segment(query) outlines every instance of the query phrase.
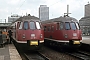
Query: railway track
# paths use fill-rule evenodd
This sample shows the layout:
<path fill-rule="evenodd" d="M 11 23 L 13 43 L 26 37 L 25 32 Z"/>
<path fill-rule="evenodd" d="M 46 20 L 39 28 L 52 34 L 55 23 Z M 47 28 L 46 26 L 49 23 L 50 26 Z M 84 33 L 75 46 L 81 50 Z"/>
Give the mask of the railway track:
<path fill-rule="evenodd" d="M 39 52 L 31 52 L 27 53 L 27 52 L 23 54 L 26 56 L 27 60 L 49 60 L 49 58 L 48 58 Z"/>
<path fill-rule="evenodd" d="M 90 53 L 88 53 L 84 51 L 75 51 L 77 52 L 67 53 L 72 56 L 73 56 L 82 60 L 90 60 Z"/>

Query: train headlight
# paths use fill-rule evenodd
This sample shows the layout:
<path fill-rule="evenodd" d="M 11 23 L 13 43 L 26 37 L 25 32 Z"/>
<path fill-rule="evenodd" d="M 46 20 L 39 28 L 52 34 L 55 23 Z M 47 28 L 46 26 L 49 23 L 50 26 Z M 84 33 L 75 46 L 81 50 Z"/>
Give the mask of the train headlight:
<path fill-rule="evenodd" d="M 43 41 L 45 40 L 42 40 L 38 42 L 42 43 L 45 42 Z"/>
<path fill-rule="evenodd" d="M 65 38 L 68 38 L 67 34 L 65 34 Z"/>
<path fill-rule="evenodd" d="M 43 38 L 43 35 L 41 33 L 40 38 Z"/>
<path fill-rule="evenodd" d="M 22 38 L 25 38 L 25 34 L 23 34 Z"/>

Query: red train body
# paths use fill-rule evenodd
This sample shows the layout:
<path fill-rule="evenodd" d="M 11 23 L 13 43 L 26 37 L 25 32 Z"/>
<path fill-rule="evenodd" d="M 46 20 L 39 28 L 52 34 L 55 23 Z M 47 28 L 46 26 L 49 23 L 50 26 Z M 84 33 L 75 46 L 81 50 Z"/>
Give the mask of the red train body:
<path fill-rule="evenodd" d="M 74 18 L 66 16 L 67 17 L 61 17 L 49 20 L 43 21 L 42 23 L 44 30 L 44 32 L 45 36 L 44 34 L 45 40 L 45 44 L 48 45 L 48 44 L 51 45 L 58 46 L 63 47 L 61 46 L 68 47 L 66 46 L 71 47 L 79 47 L 81 43 L 82 38 L 81 33 L 82 33 L 79 27 L 78 21 Z"/>
<path fill-rule="evenodd" d="M 14 41 L 16 41 L 20 47 L 24 47 L 23 48 L 28 50 L 32 50 L 41 49 L 39 48 L 43 45 L 44 39 L 44 32 L 41 28 L 41 23 L 39 19 L 39 18 L 32 16 L 26 16 L 22 17 L 17 20 L 11 24 L 11 25 L 13 29 L 12 28 L 13 32 L 13 37 Z"/>

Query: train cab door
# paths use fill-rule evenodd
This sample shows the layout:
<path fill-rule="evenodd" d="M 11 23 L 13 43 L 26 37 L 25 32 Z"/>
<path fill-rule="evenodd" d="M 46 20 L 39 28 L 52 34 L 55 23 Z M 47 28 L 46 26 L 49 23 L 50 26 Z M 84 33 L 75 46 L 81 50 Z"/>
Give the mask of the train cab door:
<path fill-rule="evenodd" d="M 15 39 L 16 38 L 16 34 L 17 24 L 15 22 L 14 34 Z"/>
<path fill-rule="evenodd" d="M 65 40 L 68 40 L 71 34 L 71 30 L 70 23 L 69 22 L 65 22 L 64 24 L 65 26 L 65 30 L 63 31 L 63 35 Z"/>
<path fill-rule="evenodd" d="M 75 22 L 65 22 L 65 34 L 64 32 L 65 39 L 74 39 L 78 36 L 77 32 L 78 32 Z"/>
<path fill-rule="evenodd" d="M 18 32 L 21 22 L 17 22 L 16 26 L 15 24 L 16 30 L 15 38 L 17 38 L 19 31 Z"/>
<path fill-rule="evenodd" d="M 59 33 L 57 34 L 60 34 L 60 39 L 63 40 L 64 38 L 64 34 L 66 33 L 65 30 L 64 26 L 64 22 L 59 22 Z"/>
<path fill-rule="evenodd" d="M 51 25 L 51 36 L 50 37 L 51 39 L 55 37 L 53 36 L 54 34 L 54 25 Z"/>
<path fill-rule="evenodd" d="M 16 39 L 19 40 L 21 39 L 21 37 L 23 26 L 23 22 L 21 21 L 17 23 L 16 35 Z"/>
<path fill-rule="evenodd" d="M 23 40 L 21 41 L 25 41 L 29 39 L 30 37 L 30 33 L 29 26 L 29 22 L 27 21 L 21 21 L 19 27 L 17 31 L 17 38 L 19 41 Z"/>

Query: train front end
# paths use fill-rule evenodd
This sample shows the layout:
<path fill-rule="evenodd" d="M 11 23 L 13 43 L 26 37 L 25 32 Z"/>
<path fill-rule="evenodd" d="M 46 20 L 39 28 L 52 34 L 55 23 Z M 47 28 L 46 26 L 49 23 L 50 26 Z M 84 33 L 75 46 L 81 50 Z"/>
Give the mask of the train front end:
<path fill-rule="evenodd" d="M 67 43 L 67 46 L 74 47 L 75 47 L 75 48 L 80 46 L 81 45 L 82 35 L 81 36 L 82 33 L 79 27 L 79 26 L 78 22 L 65 22 L 65 30 L 63 30 L 63 39 L 67 41 L 64 43 L 66 45 Z"/>
<path fill-rule="evenodd" d="M 36 21 L 22 21 L 24 22 L 20 22 L 20 26 L 18 30 L 17 29 L 17 33 L 16 37 L 18 41 L 17 41 L 22 48 L 23 46 L 23 49 L 28 50 L 38 50 L 43 46 L 44 38 L 44 32 L 41 28 L 40 22 Z"/>

